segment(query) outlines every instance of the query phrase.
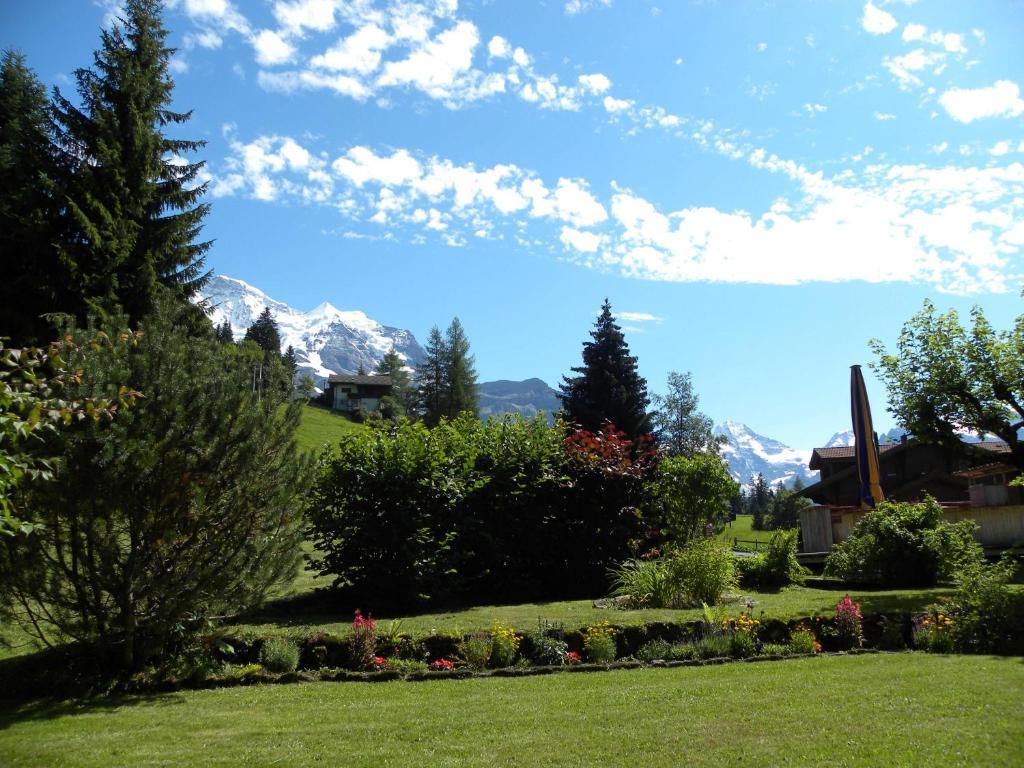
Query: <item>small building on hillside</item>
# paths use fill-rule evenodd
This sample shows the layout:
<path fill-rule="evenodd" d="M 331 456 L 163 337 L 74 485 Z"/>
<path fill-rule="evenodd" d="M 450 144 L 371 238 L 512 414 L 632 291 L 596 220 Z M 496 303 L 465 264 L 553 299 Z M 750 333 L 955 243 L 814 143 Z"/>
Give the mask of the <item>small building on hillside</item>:
<path fill-rule="evenodd" d="M 902 442 L 879 446 L 880 482 L 886 498 L 901 501 L 918 501 L 928 494 L 940 502 L 969 502 L 968 479 L 962 472 L 992 462 L 1010 451 L 1009 446 L 1001 441 L 966 443 L 956 447 L 924 443 L 905 438 Z M 798 493 L 817 503 L 836 507 L 859 506 L 859 485 L 854 447 L 814 448 L 808 469 L 820 471 L 820 481 L 805 488 Z"/>
<path fill-rule="evenodd" d="M 333 374 L 326 381 L 326 391 L 331 408 L 336 411 L 353 412 L 362 410 L 370 413 L 379 409 L 381 399 L 391 394 L 392 390 L 391 376 L 386 375 Z"/>

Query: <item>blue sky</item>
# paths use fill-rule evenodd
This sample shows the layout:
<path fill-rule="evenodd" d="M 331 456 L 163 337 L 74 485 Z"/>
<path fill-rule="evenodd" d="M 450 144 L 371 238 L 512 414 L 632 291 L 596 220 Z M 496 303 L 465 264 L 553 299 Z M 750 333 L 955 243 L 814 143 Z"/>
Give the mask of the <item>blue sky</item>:
<path fill-rule="evenodd" d="M 268 0 L 179 0 L 168 4 L 177 108 L 195 110 L 182 135 L 203 139 L 212 210 L 205 232 L 216 240 L 208 265 L 303 310 L 325 301 L 425 335 L 458 314 L 470 335 L 481 379 L 541 377 L 553 384 L 574 364 L 601 300 L 609 297 L 653 391 L 660 391 L 669 370 L 691 370 L 705 411 L 717 420 L 734 419 L 798 448 L 809 448 L 849 425 L 848 365 L 869 362 L 868 338 L 891 343 L 925 297 L 964 313 L 979 303 L 999 328 L 1021 312 L 1024 232 L 1024 2 L 680 2 L 637 0 Z M 0 9 L 0 43 L 22 50 L 43 81 L 71 94 L 73 69 L 89 64 L 102 27 L 117 10 L 113 3 L 4 3 Z M 882 386 L 867 375 L 878 429 L 891 427 Z"/>

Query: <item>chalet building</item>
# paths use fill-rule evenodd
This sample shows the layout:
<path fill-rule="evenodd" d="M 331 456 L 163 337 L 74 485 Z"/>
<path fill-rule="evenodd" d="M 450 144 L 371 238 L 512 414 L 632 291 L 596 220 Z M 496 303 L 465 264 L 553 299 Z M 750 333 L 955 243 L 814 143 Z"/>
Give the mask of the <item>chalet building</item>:
<path fill-rule="evenodd" d="M 943 445 L 922 443 L 904 438 L 903 442 L 879 446 L 880 481 L 885 498 L 900 501 L 917 501 L 929 494 L 941 503 L 969 502 L 969 484 L 971 477 L 963 472 L 979 466 L 990 464 L 1009 452 L 1009 445 L 1000 441 L 962 444 L 962 451 Z M 820 481 L 801 490 L 799 494 L 817 503 L 834 507 L 859 506 L 859 485 L 854 448 L 850 447 L 816 448 L 812 453 L 808 469 L 820 471 Z"/>
<path fill-rule="evenodd" d="M 378 410 L 382 398 L 391 394 L 392 390 L 391 377 L 386 375 L 335 374 L 328 377 L 326 389 L 332 410 L 354 412 L 360 410 L 371 412 Z"/>
<path fill-rule="evenodd" d="M 887 500 L 919 501 L 929 494 L 942 505 L 944 519 L 948 522 L 970 520 L 976 524 L 975 536 L 989 554 L 995 556 L 1006 549 L 1024 545 L 1024 506 L 1021 499 L 1021 488 L 1007 485 L 1019 472 L 1004 461 L 1011 451 L 1005 442 L 964 443 L 960 446 L 927 444 L 905 439 L 899 443 L 879 446 L 880 484 Z M 847 539 L 866 510 L 860 507 L 856 459 L 853 447 L 815 448 L 808 468 L 820 471 L 820 481 L 797 492 L 816 503 L 801 510 L 801 548 L 797 558 L 806 564 L 821 564 L 834 545 Z"/>

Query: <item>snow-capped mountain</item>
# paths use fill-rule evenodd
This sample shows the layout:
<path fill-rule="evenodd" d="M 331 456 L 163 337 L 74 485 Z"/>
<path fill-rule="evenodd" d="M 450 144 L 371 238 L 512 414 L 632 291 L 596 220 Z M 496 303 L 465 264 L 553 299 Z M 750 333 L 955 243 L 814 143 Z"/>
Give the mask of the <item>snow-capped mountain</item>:
<path fill-rule="evenodd" d="M 830 448 L 833 447 L 848 447 L 854 445 L 854 437 L 853 430 L 852 429 L 835 433 L 822 447 Z M 878 435 L 879 444 L 896 443 L 900 442 L 903 435 L 909 434 L 903 428 L 895 427 L 884 433 Z"/>
<path fill-rule="evenodd" d="M 393 346 L 410 367 L 415 367 L 424 357 L 424 351 L 410 331 L 382 325 L 359 310 L 340 310 L 325 302 L 309 312 L 302 312 L 270 297 L 262 291 L 238 279 L 220 275 L 213 277 L 201 293 L 201 297 L 213 310 L 210 316 L 215 325 L 226 319 L 231 325 L 235 339 L 239 340 L 264 308 L 269 307 L 279 327 L 283 350 L 292 345 L 299 361 L 299 372 L 311 375 L 319 386 L 330 373 L 354 373 L 361 367 L 371 372 L 383 356 Z"/>
<path fill-rule="evenodd" d="M 728 463 L 731 475 L 739 482 L 747 484 L 760 472 L 770 484 L 785 483 L 788 487 L 798 476 L 806 485 L 817 481 L 817 473 L 808 469 L 811 450 L 796 450 L 778 441 L 758 434 L 745 424 L 732 421 L 726 421 L 714 427 L 715 434 L 726 437 L 727 443 L 722 447 L 721 454 Z"/>

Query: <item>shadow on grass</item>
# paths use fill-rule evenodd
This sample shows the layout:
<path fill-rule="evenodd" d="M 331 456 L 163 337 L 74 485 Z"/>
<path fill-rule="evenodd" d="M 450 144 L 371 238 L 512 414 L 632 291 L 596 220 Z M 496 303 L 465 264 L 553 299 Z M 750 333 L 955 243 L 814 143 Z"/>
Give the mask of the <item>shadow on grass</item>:
<path fill-rule="evenodd" d="M 40 699 L 29 701 L 0 700 L 0 731 L 24 722 L 52 720 L 63 717 L 112 711 L 126 707 L 142 705 L 171 706 L 184 704 L 184 697 L 179 693 L 148 693 L 146 694 L 124 694 L 71 699 L 66 700 L 52 699 Z"/>

